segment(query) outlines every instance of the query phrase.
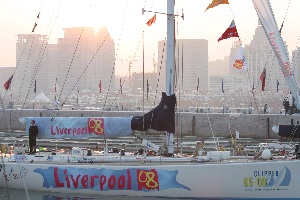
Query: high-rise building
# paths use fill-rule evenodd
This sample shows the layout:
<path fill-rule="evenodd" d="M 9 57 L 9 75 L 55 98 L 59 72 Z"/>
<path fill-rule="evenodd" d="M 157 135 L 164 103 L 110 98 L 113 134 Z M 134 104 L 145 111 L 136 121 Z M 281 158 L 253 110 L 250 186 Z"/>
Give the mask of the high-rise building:
<path fill-rule="evenodd" d="M 58 61 L 57 65 L 58 79 L 58 84 L 64 92 L 64 94 L 79 90 L 87 90 L 98 92 L 100 80 L 102 84 L 102 89 L 107 89 L 114 90 L 114 85 L 115 65 L 114 67 L 115 57 L 114 41 L 110 36 L 106 28 L 104 27 L 100 28 L 98 32 L 95 35 L 95 29 L 86 27 L 84 28 L 70 28 L 64 29 L 65 33 L 64 38 L 59 38 L 58 49 Z"/>
<path fill-rule="evenodd" d="M 183 82 L 182 90 L 197 90 L 198 81 L 199 79 L 199 88 L 207 90 L 208 88 L 208 41 L 204 39 L 177 39 L 175 47 L 175 61 L 176 69 L 178 84 Z M 159 87 L 164 91 L 166 84 L 166 45 L 166 41 L 164 40 L 158 42 L 158 61 L 157 68 L 159 83 Z M 181 73 L 183 68 L 183 74 Z"/>
<path fill-rule="evenodd" d="M 260 76 L 264 68 L 266 69 L 266 81 L 265 90 L 273 90 L 277 88 L 277 79 L 279 83 L 279 89 L 283 89 L 285 85 L 284 78 L 280 67 L 276 57 L 265 34 L 264 30 L 262 26 L 259 22 L 254 35 L 253 39 L 250 44 L 245 46 L 245 57 L 248 63 L 249 77 L 250 83 L 252 86 L 254 82 L 254 88 L 261 88 L 261 83 Z"/>
<path fill-rule="evenodd" d="M 298 87 L 300 84 L 300 47 L 296 47 L 298 48 L 292 52 L 292 68 Z"/>
<path fill-rule="evenodd" d="M 17 99 L 21 97 L 31 98 L 35 95 L 34 90 L 36 83 L 36 93 L 43 92 L 46 94 L 54 94 L 56 84 L 56 95 L 62 102 L 71 93 L 80 90 L 88 90 L 93 93 L 99 92 L 99 83 L 102 82 L 102 89 L 106 89 L 115 90 L 115 52 L 114 41 L 105 27 L 100 28 L 96 34 L 94 28 L 86 27 L 83 28 L 64 28 L 64 38 L 59 38 L 57 44 L 48 44 L 48 39 L 46 35 L 32 34 L 19 34 L 16 44 L 16 60 L 17 66 L 12 85 L 13 97 Z"/>
<path fill-rule="evenodd" d="M 45 90 L 47 87 L 46 83 L 47 73 L 48 69 L 46 65 L 47 61 L 47 57 L 45 56 L 48 52 L 47 51 L 48 39 L 46 35 L 34 34 L 17 34 L 16 51 L 16 71 L 14 75 L 12 87 L 13 98 L 16 99 L 25 98 L 27 99 L 35 95 L 34 93 L 35 83 L 36 81 L 36 93 Z"/>

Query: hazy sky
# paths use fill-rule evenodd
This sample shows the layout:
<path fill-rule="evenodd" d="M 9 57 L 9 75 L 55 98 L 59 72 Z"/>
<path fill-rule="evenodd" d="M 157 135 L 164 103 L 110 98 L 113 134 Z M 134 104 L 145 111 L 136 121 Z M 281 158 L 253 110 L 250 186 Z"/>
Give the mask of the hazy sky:
<path fill-rule="evenodd" d="M 0 40 L 0 66 L 16 66 L 15 50 L 17 34 L 30 34 L 39 12 L 40 16 L 35 32 L 37 34 L 44 34 L 48 35 L 52 44 L 57 43 L 57 39 L 63 36 L 63 28 L 67 28 L 87 26 L 98 28 L 105 25 L 115 41 L 116 55 L 116 73 L 119 74 L 128 72 L 128 61 L 132 59 L 138 60 L 133 62 L 132 71 L 142 71 L 142 32 L 145 31 L 145 55 L 146 71 L 152 71 L 152 59 L 154 52 L 157 59 L 157 41 L 165 39 L 166 33 L 166 16 L 162 14 L 157 16 L 156 23 L 149 27 L 145 24 L 153 15 L 153 13 L 146 13 L 142 16 L 142 7 L 143 9 L 165 13 L 166 11 L 167 0 L 55 0 L 0 0 L 0 25 L 1 29 Z M 178 18 L 178 33 L 177 38 L 182 39 L 207 39 L 209 46 L 209 60 L 222 59 L 229 54 L 231 45 L 234 39 L 229 39 L 218 42 L 216 41 L 228 27 L 234 17 L 237 29 L 243 44 L 249 44 L 253 37 L 258 21 L 257 15 L 251 0 L 229 0 L 230 5 L 220 5 L 203 12 L 206 8 L 213 0 L 176 0 L 175 11 L 181 14 L 182 8 L 186 19 Z M 300 28 L 299 24 L 300 20 L 300 0 L 270 0 L 279 28 L 286 14 L 286 16 L 282 34 L 283 38 L 287 43 L 290 54 L 299 44 Z"/>

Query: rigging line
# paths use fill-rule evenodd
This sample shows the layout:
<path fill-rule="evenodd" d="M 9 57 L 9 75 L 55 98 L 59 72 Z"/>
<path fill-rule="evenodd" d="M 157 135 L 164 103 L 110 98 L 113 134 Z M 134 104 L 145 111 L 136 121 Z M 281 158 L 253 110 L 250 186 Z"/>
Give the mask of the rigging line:
<path fill-rule="evenodd" d="M 126 13 L 128 6 L 128 0 L 127 0 L 123 15 L 123 17 L 121 25 L 120 34 L 119 36 L 117 45 L 115 58 L 112 71 L 109 84 L 108 89 L 106 93 L 103 107 L 105 107 L 110 89 L 114 73 L 116 63 L 116 59 L 118 55 L 119 50 L 120 42 L 121 39 L 124 26 L 124 22 Z M 102 112 L 103 114 L 103 109 Z"/>
<path fill-rule="evenodd" d="M 62 86 L 59 94 L 58 99 L 59 100 L 62 94 L 62 92 L 66 83 L 66 81 L 68 77 L 70 70 L 74 60 L 75 56 L 76 53 L 79 45 L 79 43 L 81 39 L 84 28 L 85 27 L 82 27 L 79 37 L 77 41 L 75 49 L 70 63 L 65 79 Z"/>
<path fill-rule="evenodd" d="M 77 43 L 72 57 L 67 73 L 63 84 L 60 91 L 58 98 L 58 100 L 61 98 L 64 87 L 66 83 L 67 78 L 68 78 L 71 67 L 75 58 L 75 56 L 77 52 L 79 44 L 81 40 L 82 34 L 84 30 L 85 27 L 82 27 Z M 92 3 L 90 3 L 89 7 L 93 6 L 92 5 Z M 67 97 L 68 99 L 68 96 Z"/>
<path fill-rule="evenodd" d="M 33 36 L 29 51 L 29 54 L 28 55 L 26 64 L 23 78 L 22 79 L 21 86 L 18 99 L 21 99 L 22 89 L 23 87 L 26 74 L 29 63 L 30 58 L 32 51 L 33 44 L 35 40 L 36 36 L 35 38 L 35 34 L 33 34 Z"/>
<path fill-rule="evenodd" d="M 92 62 L 101 48 L 102 46 L 105 42 L 110 34 L 107 34 L 105 38 L 102 42 L 100 46 L 98 48 L 89 62 L 79 77 L 73 87 L 70 91 L 69 93 L 65 99 L 62 103 L 63 106 L 74 89 L 77 85 L 79 81 L 82 77 Z"/>
<path fill-rule="evenodd" d="M 34 70 L 34 74 L 31 80 L 29 88 L 24 102 L 23 107 L 24 108 L 26 101 L 29 95 L 29 93 L 34 82 L 39 68 L 43 59 L 45 53 L 47 49 L 48 43 L 48 41 L 45 45 L 44 41 L 40 49 L 40 53 L 38 57 L 38 61 L 39 61 L 36 66 Z M 51 30 L 50 28 L 49 38 L 46 38 L 49 40 L 52 34 L 53 28 L 57 18 L 58 14 L 59 13 L 62 2 L 62 0 L 60 2 L 60 3 L 59 7 L 57 11 L 56 16 L 53 23 Z M 51 19 L 50 18 L 47 29 L 46 34 L 47 35 L 48 30 L 50 26 Z M 54 14 L 54 10 L 53 8 L 53 12 Z M 41 53 L 41 51 L 42 52 L 42 56 Z M 43 53 L 42 51 L 43 50 Z"/>
<path fill-rule="evenodd" d="M 162 52 L 161 57 L 160 65 L 158 71 L 158 78 L 156 87 L 155 91 L 155 95 L 153 105 L 154 109 L 155 107 L 155 101 L 157 97 L 158 89 L 159 82 L 160 78 L 159 80 L 161 73 L 161 69 L 164 56 L 165 52 L 166 41 L 167 37 L 167 32 L 164 39 L 164 40 Z M 154 113 L 152 113 L 150 121 L 150 124 L 152 124 L 153 116 L 154 118 L 153 114 Z M 136 138 L 138 136 L 134 134 L 133 134 Z"/>
<path fill-rule="evenodd" d="M 21 54 L 19 59 L 18 60 L 17 65 L 16 63 L 16 68 L 14 70 L 13 75 L 15 74 L 18 67 L 21 59 L 23 55 L 23 54 L 25 51 L 27 44 L 27 42 L 26 42 Z M 41 12 L 44 2 L 45 1 L 43 1 L 40 8 L 39 12 L 36 19 L 35 24 L 37 24 L 39 20 L 39 16 Z M 26 40 L 27 41 L 29 41 L 30 37 L 31 36 L 33 31 L 32 31 Z M 7 91 L 6 89 L 4 96 L 3 95 L 3 99 L 4 99 L 6 95 Z"/>
<path fill-rule="evenodd" d="M 4 159 L 2 155 L 2 151 L 1 154 L 1 161 L 2 165 L 1 167 L 3 170 L 4 179 L 5 183 L 5 188 L 6 194 L 8 199 L 10 199 L 9 194 L 8 181 L 6 177 L 8 176 L 6 172 L 6 166 L 4 162 Z M 1 146 L 1 141 L 0 144 Z M 0 170 L 1 172 L 1 168 Z"/>
<path fill-rule="evenodd" d="M 137 53 L 140 47 L 141 42 L 143 41 L 144 33 L 144 29 L 143 29 L 140 39 L 138 43 L 137 49 L 136 50 L 133 56 L 132 60 L 131 62 L 130 60 L 129 70 L 128 70 L 129 72 L 132 66 L 132 62 L 137 57 Z M 115 100 L 118 96 L 120 92 L 120 88 L 115 98 Z M 121 84 L 122 88 L 125 81 L 124 79 Z M 106 103 L 107 95 L 104 103 L 104 108 L 106 104 Z M 113 102 L 112 102 L 109 107 L 110 109 L 113 104 Z M 125 77 L 126 79 L 127 75 L 127 73 Z"/>
<path fill-rule="evenodd" d="M 129 73 L 130 70 L 131 72 L 132 63 L 135 59 L 137 57 L 137 53 L 140 47 L 140 45 L 142 42 L 143 38 L 143 34 L 142 34 L 138 43 L 138 45 L 132 59 L 132 61 L 130 61 L 130 63 L 128 73 Z M 116 96 L 115 97 L 115 101 L 116 99 L 120 93 L 121 92 L 121 88 L 120 87 Z M 125 81 L 125 79 L 121 82 L 122 89 Z M 113 103 L 112 101 L 109 107 L 110 109 L 111 107 L 113 104 Z M 125 78 L 126 78 L 128 77 L 126 76 L 130 74 L 127 74 L 126 74 Z M 105 101 L 104 106 L 105 108 L 105 105 L 106 101 Z M 143 31 L 144 33 L 144 30 Z"/>
<path fill-rule="evenodd" d="M 290 0 L 285 14 L 284 18 L 279 31 L 281 33 L 285 20 L 286 16 L 290 6 L 291 0 Z"/>
<path fill-rule="evenodd" d="M 43 1 L 42 5 L 36 19 L 34 27 L 31 32 L 32 34 L 33 32 L 32 37 L 32 39 L 30 47 L 28 56 L 25 69 L 24 75 L 22 81 L 20 90 L 18 99 L 20 99 L 21 93 L 22 93 L 22 89 L 24 84 L 24 80 L 26 75 L 26 73 L 28 66 L 32 51 L 33 44 L 36 38 L 35 29 L 38 23 L 40 14 L 44 1 Z M 27 41 L 26 41 L 24 49 L 25 49 L 26 45 L 27 45 Z M 30 39 L 30 36 L 29 37 Z M 21 58 L 20 59 L 21 61 Z"/>

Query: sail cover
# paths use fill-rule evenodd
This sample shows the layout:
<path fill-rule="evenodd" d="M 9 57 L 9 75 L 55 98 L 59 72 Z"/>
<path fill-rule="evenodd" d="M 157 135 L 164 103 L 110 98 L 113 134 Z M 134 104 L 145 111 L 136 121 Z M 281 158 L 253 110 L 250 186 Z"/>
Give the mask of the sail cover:
<path fill-rule="evenodd" d="M 253 3 L 257 13 L 260 21 L 264 29 L 266 35 L 275 54 L 280 66 L 286 82 L 295 99 L 295 104 L 298 109 L 300 109 L 300 102 L 299 93 L 294 76 L 294 75 L 291 68 L 290 69 L 290 65 L 287 52 L 283 42 L 283 40 L 280 33 L 279 33 L 278 29 L 273 13 L 269 0 L 253 0 Z"/>
<path fill-rule="evenodd" d="M 158 131 L 167 131 L 172 133 L 175 132 L 175 114 L 176 98 L 175 94 L 168 96 L 163 91 L 161 101 L 157 107 L 142 116 L 124 117 L 28 117 L 20 118 L 19 121 L 26 126 L 26 133 L 29 134 L 30 123 L 34 119 L 39 130 L 38 138 L 60 139 L 64 138 L 75 139 L 98 138 L 111 138 L 122 137 L 131 135 L 134 130 L 140 131 L 144 131 L 151 129 Z"/>
<path fill-rule="evenodd" d="M 29 133 L 29 129 L 31 120 L 35 120 L 37 126 L 39 130 L 38 133 L 38 138 L 59 139 L 66 138 L 75 139 L 98 138 L 113 138 L 125 136 L 128 136 L 132 134 L 131 123 L 132 117 L 28 117 L 19 119 L 20 122 L 26 125 L 26 133 Z"/>

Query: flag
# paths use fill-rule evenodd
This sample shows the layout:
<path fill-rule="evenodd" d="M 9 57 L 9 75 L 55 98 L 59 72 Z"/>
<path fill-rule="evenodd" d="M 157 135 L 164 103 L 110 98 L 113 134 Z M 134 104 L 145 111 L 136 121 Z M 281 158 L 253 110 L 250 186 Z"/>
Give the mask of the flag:
<path fill-rule="evenodd" d="M 230 25 L 218 40 L 218 42 L 224 39 L 227 39 L 231 37 L 239 37 L 236 27 L 234 20 L 233 19 Z"/>
<path fill-rule="evenodd" d="M 56 92 L 56 91 L 57 87 L 56 89 L 57 85 L 57 77 L 56 80 L 54 88 L 54 92 Z"/>
<path fill-rule="evenodd" d="M 34 93 L 36 93 L 36 81 L 35 79 L 34 88 Z"/>
<path fill-rule="evenodd" d="M 152 24 L 156 22 L 156 13 L 146 24 L 149 26 L 153 25 Z"/>
<path fill-rule="evenodd" d="M 224 87 L 223 78 L 222 81 L 222 92 L 224 95 Z"/>
<path fill-rule="evenodd" d="M 35 23 L 33 28 L 32 31 L 33 32 L 34 32 L 37 25 L 37 23 Z"/>
<path fill-rule="evenodd" d="M 266 70 L 264 67 L 264 69 L 260 76 L 260 80 L 262 81 L 262 91 L 264 91 L 265 85 L 266 74 Z"/>
<path fill-rule="evenodd" d="M 279 82 L 277 78 L 277 93 L 279 88 Z"/>
<path fill-rule="evenodd" d="M 5 82 L 4 87 L 7 91 L 8 90 L 11 84 L 13 77 L 13 75 Z"/>
<path fill-rule="evenodd" d="M 122 95 L 122 86 L 121 77 L 120 80 L 120 92 Z"/>
<path fill-rule="evenodd" d="M 102 83 L 100 79 L 99 86 L 99 90 L 101 94 L 102 92 Z"/>
<path fill-rule="evenodd" d="M 229 4 L 229 0 L 213 0 L 211 4 L 209 4 L 209 5 L 206 9 L 205 11 L 209 9 L 210 8 L 212 8 L 221 4 Z"/>
<path fill-rule="evenodd" d="M 199 78 L 198 78 L 197 91 L 199 90 Z"/>
<path fill-rule="evenodd" d="M 147 101 L 148 99 L 149 87 L 149 83 L 147 78 Z"/>
<path fill-rule="evenodd" d="M 238 49 L 237 53 L 232 65 L 234 68 L 246 71 L 248 67 L 247 63 L 245 59 L 244 52 L 244 50 L 242 46 L 241 45 Z"/>

